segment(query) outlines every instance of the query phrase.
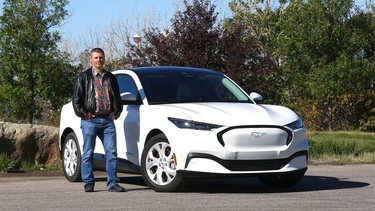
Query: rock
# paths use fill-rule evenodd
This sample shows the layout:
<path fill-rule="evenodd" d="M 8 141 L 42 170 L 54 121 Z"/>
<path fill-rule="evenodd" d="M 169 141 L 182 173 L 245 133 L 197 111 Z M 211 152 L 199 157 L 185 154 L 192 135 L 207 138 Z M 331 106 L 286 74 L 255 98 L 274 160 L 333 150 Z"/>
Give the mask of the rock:
<path fill-rule="evenodd" d="M 27 124 L 16 124 L 4 122 L 0 122 L 0 153 L 4 153 L 14 158 L 18 164 L 23 160 L 33 163 L 36 161 L 41 164 L 57 164 L 61 162 L 60 159 L 58 143 L 59 132 L 59 128 L 50 126 L 37 125 Z"/>

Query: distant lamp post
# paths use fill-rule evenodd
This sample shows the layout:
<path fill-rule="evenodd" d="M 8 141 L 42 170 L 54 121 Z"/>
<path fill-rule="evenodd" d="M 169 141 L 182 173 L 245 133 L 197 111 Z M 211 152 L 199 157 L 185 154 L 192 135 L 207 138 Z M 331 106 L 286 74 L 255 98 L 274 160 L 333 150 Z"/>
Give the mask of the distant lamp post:
<path fill-rule="evenodd" d="M 133 41 L 139 45 L 139 44 L 141 41 L 141 36 L 140 36 L 137 34 L 136 33 L 133 37 Z"/>

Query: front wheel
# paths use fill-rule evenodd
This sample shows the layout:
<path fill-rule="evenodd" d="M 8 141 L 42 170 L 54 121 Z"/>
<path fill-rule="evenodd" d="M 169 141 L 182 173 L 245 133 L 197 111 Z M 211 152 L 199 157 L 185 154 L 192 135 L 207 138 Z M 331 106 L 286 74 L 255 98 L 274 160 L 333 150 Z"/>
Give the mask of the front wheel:
<path fill-rule="evenodd" d="M 291 187 L 298 183 L 303 177 L 305 172 L 292 172 L 294 173 L 275 174 L 259 176 L 258 179 L 264 184 L 270 187 L 275 188 L 286 188 Z"/>
<path fill-rule="evenodd" d="M 181 186 L 182 182 L 182 177 L 177 173 L 176 169 L 176 165 L 175 156 L 173 151 L 167 139 L 162 133 L 151 138 L 146 144 L 142 154 L 141 161 L 141 169 L 143 177 L 148 186 L 154 190 L 158 192 L 165 192 L 174 191 L 178 190 Z"/>
<path fill-rule="evenodd" d="M 62 154 L 63 170 L 65 176 L 68 181 L 73 182 L 77 182 L 82 181 L 81 176 L 81 155 L 79 146 L 78 141 L 74 133 L 72 132 L 66 136 L 62 150 Z"/>

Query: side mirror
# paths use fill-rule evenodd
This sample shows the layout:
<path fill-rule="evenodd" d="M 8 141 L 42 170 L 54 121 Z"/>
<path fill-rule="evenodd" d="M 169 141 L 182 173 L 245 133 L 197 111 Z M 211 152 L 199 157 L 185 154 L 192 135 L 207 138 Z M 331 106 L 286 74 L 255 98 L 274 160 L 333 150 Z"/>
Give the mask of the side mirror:
<path fill-rule="evenodd" d="M 139 101 L 136 96 L 136 95 L 133 94 L 129 92 L 127 92 L 119 94 L 121 95 L 121 101 L 125 104 L 138 104 L 139 102 Z"/>
<path fill-rule="evenodd" d="M 261 102 L 263 99 L 263 97 L 259 94 L 255 92 L 252 92 L 250 95 L 251 98 L 257 103 Z"/>

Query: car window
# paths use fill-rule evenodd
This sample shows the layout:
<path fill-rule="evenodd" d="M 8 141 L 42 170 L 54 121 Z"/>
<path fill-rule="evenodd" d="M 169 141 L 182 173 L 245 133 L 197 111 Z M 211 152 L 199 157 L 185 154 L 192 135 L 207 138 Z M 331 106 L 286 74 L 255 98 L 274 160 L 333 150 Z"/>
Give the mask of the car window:
<path fill-rule="evenodd" d="M 224 99 L 230 101 L 237 101 L 235 100 L 245 101 L 249 100 L 247 96 L 234 84 L 229 80 L 226 78 L 222 78 L 221 83 L 224 86 L 221 86 L 222 88 L 218 90 L 218 94 Z"/>
<path fill-rule="evenodd" d="M 176 102 L 176 92 L 179 84 L 178 80 L 175 76 L 157 75 L 151 75 L 144 78 L 143 77 L 142 84 L 147 98 L 150 104 L 151 103 L 157 104 L 164 103 L 169 103 Z"/>
<path fill-rule="evenodd" d="M 159 74 L 155 73 L 151 75 L 143 75 L 140 79 L 146 94 L 149 104 L 177 103 L 198 102 L 253 102 L 240 89 L 223 75 L 219 74 L 194 73 L 184 72 L 176 72 L 178 73 Z"/>
<path fill-rule="evenodd" d="M 139 99 L 140 97 L 138 90 L 134 81 L 132 77 L 128 75 L 124 74 L 120 74 L 116 75 L 119 85 L 120 93 L 124 93 L 129 92 L 133 94 Z"/>

